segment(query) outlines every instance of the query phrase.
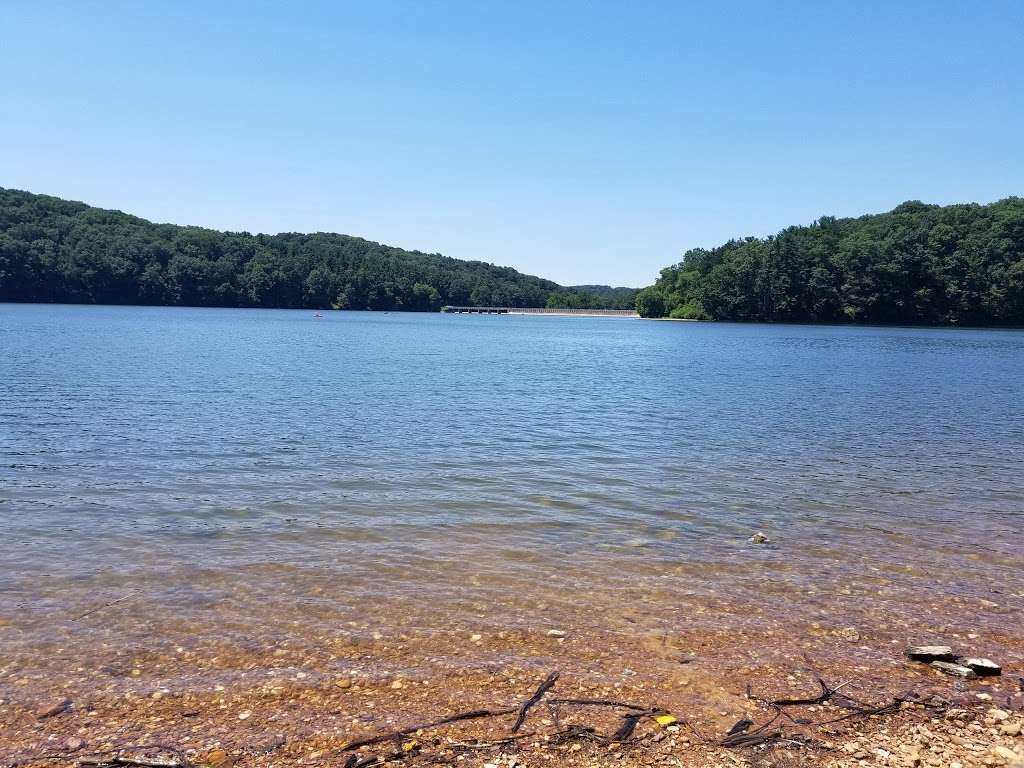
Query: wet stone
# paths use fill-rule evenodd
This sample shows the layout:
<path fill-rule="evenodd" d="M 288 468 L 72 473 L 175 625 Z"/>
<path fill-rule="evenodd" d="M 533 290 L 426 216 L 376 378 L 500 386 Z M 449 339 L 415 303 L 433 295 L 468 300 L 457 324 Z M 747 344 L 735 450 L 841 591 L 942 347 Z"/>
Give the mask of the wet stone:
<path fill-rule="evenodd" d="M 990 659 L 977 657 L 962 659 L 959 664 L 970 668 L 980 676 L 997 676 L 1001 674 L 1001 667 Z"/>
<path fill-rule="evenodd" d="M 52 717 L 60 714 L 66 711 L 71 705 L 71 700 L 66 698 L 51 702 L 43 706 L 36 710 L 37 717 L 41 719 Z"/>
<path fill-rule="evenodd" d="M 971 668 L 953 663 L 941 661 L 935 661 L 931 663 L 932 668 L 949 675 L 965 679 L 975 679 L 979 676 Z"/>
<path fill-rule="evenodd" d="M 911 659 L 918 661 L 929 663 L 936 661 L 952 662 L 958 658 L 951 647 L 940 645 L 926 645 L 922 646 L 912 646 L 906 649 L 906 655 Z"/>

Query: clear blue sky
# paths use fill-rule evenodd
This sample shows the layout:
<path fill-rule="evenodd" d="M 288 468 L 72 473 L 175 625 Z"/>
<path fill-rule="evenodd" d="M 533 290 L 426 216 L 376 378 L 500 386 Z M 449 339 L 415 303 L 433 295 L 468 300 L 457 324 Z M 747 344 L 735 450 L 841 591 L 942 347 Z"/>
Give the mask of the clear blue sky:
<path fill-rule="evenodd" d="M 0 2 L 0 184 L 125 210 L 155 220 L 248 231 L 338 231 L 405 247 L 506 264 L 565 283 L 648 284 L 688 247 L 715 245 L 733 236 L 762 235 L 827 214 L 850 215 L 886 210 L 904 200 L 987 202 L 1024 191 L 1024 2 L 1002 2 L 579 2 L 548 0 L 437 2 L 79 2 Z"/>

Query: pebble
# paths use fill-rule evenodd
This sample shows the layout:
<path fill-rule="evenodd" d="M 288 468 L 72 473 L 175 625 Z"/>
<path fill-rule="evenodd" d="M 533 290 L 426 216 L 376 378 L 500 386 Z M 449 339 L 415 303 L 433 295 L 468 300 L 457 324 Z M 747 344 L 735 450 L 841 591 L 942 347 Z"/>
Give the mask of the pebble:
<path fill-rule="evenodd" d="M 997 708 L 993 708 L 988 711 L 988 716 L 992 719 L 997 722 L 1002 722 L 1006 721 L 1010 717 L 1009 713 L 1003 710 Z"/>
<path fill-rule="evenodd" d="M 758 544 L 764 544 L 771 543 L 771 539 L 766 535 L 761 532 L 757 532 L 748 539 L 749 543 Z"/>
<path fill-rule="evenodd" d="M 245 711 L 240 712 L 237 716 L 239 720 L 245 720 L 252 716 L 252 712 L 248 710 L 243 710 Z"/>
<path fill-rule="evenodd" d="M 556 629 L 552 629 L 547 631 L 547 636 L 557 638 L 562 638 L 566 637 L 566 631 Z"/>
<path fill-rule="evenodd" d="M 481 634 L 473 634 L 470 638 L 471 643 L 472 642 L 479 642 L 483 639 Z"/>
<path fill-rule="evenodd" d="M 404 688 L 404 684 L 400 680 L 396 680 L 391 683 L 390 688 L 396 690 Z"/>
<path fill-rule="evenodd" d="M 65 744 L 68 750 L 74 751 L 80 749 L 84 744 L 83 739 L 76 737 L 71 737 L 66 740 Z"/>
<path fill-rule="evenodd" d="M 1020 723 L 1008 723 L 1000 726 L 1000 732 L 1004 735 L 1015 737 L 1021 735 L 1022 727 Z"/>
<path fill-rule="evenodd" d="M 342 689 L 349 689 L 352 685 L 352 681 L 348 678 L 338 678 L 335 682 L 336 686 Z"/>

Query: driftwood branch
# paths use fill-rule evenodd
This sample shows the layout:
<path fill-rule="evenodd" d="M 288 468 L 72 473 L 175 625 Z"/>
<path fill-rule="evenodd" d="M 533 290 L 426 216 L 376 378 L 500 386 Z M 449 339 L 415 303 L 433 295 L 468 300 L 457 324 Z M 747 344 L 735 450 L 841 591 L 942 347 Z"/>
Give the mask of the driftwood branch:
<path fill-rule="evenodd" d="M 528 712 L 555 684 L 559 677 L 559 672 L 556 671 L 549 674 L 547 678 L 541 683 L 532 696 L 521 705 L 515 722 L 511 730 L 513 734 L 517 733 L 527 717 Z"/>
<path fill-rule="evenodd" d="M 122 597 L 93 607 L 81 614 L 70 619 L 75 622 L 102 610 L 109 607 L 119 604 L 139 595 L 142 590 L 137 590 Z"/>
<path fill-rule="evenodd" d="M 418 731 L 431 729 L 455 722 L 481 718 L 506 715 L 518 711 L 517 707 L 496 710 L 480 709 L 455 714 L 426 724 L 416 725 L 381 735 L 367 738 L 348 743 L 344 748 L 344 751 L 350 751 L 362 747 L 384 742 L 414 733 Z"/>

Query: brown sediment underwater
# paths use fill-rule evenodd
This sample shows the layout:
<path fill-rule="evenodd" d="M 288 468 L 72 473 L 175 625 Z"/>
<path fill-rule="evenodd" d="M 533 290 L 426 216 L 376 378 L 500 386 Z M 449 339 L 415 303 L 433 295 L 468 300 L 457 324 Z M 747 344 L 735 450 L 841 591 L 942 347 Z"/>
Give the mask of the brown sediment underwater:
<path fill-rule="evenodd" d="M 960 593 L 919 592 L 869 573 L 833 582 L 821 574 L 811 595 L 771 587 L 721 596 L 687 593 L 684 580 L 668 577 L 631 589 L 621 569 L 604 591 L 581 577 L 577 591 L 555 584 L 483 580 L 429 601 L 413 595 L 383 599 L 291 578 L 279 580 L 276 595 L 237 579 L 222 579 L 216 600 L 193 600 L 193 608 L 175 614 L 143 591 L 62 607 L 51 595 L 46 607 L 4 617 L 0 699 L 0 765 L 370 765 L 373 758 L 404 765 L 862 765 L 996 765 L 1023 742 L 1013 729 L 1022 722 L 1024 653 L 1020 616 L 1023 584 L 1003 584 L 999 602 L 978 596 L 964 574 Z M 905 657 L 905 646 L 935 641 L 1002 664 L 1001 676 L 957 680 Z M 512 733 L 520 708 L 554 670 L 560 676 L 527 711 L 520 731 Z M 476 716 L 417 731 L 409 728 L 480 711 Z"/>

